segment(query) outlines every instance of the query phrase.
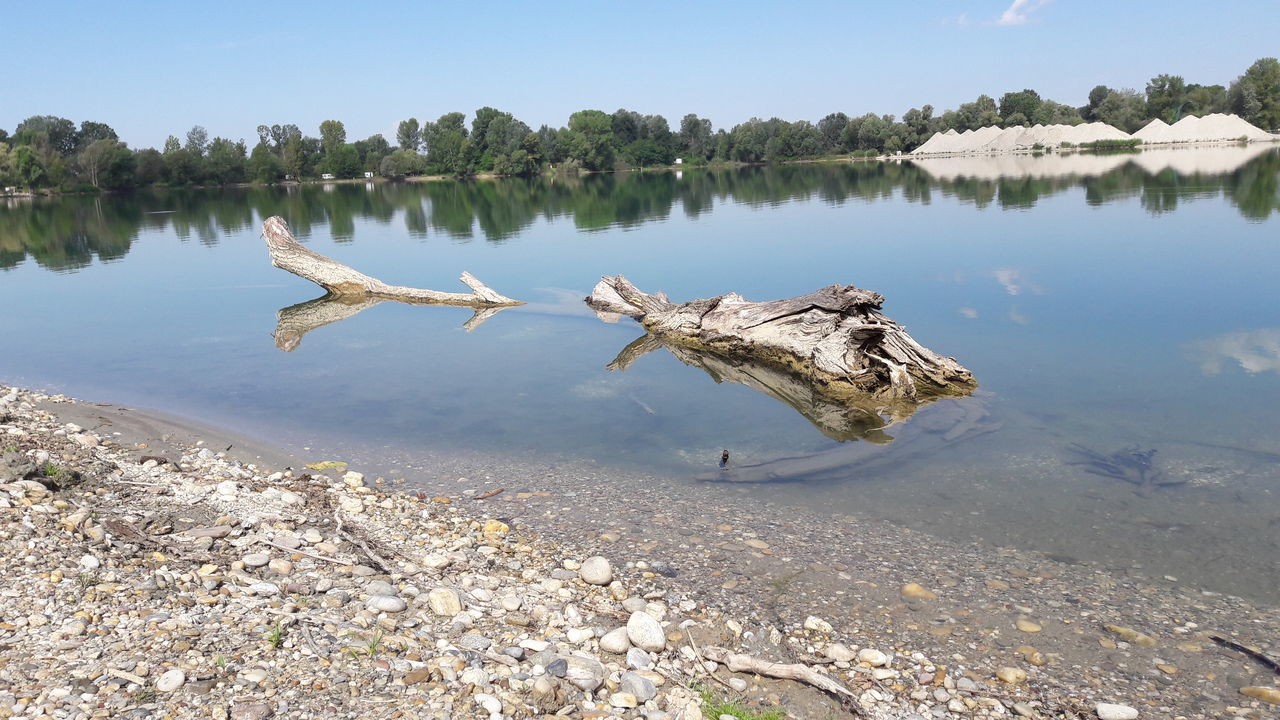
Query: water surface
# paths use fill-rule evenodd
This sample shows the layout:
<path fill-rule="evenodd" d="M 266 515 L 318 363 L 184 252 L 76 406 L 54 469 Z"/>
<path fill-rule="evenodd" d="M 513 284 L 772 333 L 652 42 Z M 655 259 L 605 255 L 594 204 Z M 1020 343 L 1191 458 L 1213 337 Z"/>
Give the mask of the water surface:
<path fill-rule="evenodd" d="M 154 192 L 123 196 L 6 201 L 0 208 L 0 377 L 9 382 L 181 413 L 322 453 L 383 458 L 388 469 L 432 479 L 420 458 L 439 453 L 583 460 L 694 482 L 728 448 L 740 464 L 850 449 L 848 466 L 749 491 L 827 510 L 884 516 L 950 539 L 977 538 L 1273 601 L 1280 582 L 1280 311 L 1274 280 L 1280 261 L 1280 154 L 1264 145 L 1103 156 L 965 158 L 894 164 L 812 165 L 541 179 Z M 744 385 L 723 381 L 659 348 L 618 371 L 605 369 L 642 331 L 632 322 L 602 323 L 580 303 L 599 276 L 618 273 L 678 301 L 735 291 L 759 300 L 802 294 L 835 282 L 881 291 L 887 313 L 933 350 L 956 357 L 980 379 L 981 391 L 961 406 L 982 408 L 982 433 L 944 441 L 947 417 L 927 410 L 871 439 L 893 449 L 874 463 L 861 458 L 866 439 L 843 443 L 801 411 Z M 467 331 L 471 310 L 380 303 L 305 333 L 282 333 L 276 324 L 310 311 L 319 289 L 270 266 L 259 234 L 263 218 L 279 214 L 311 248 L 391 283 L 455 290 L 462 269 L 529 305 L 502 311 Z M 1143 489 L 1069 464 L 1073 442 L 1107 454 L 1131 446 L 1156 449 L 1155 466 L 1174 486 Z"/>

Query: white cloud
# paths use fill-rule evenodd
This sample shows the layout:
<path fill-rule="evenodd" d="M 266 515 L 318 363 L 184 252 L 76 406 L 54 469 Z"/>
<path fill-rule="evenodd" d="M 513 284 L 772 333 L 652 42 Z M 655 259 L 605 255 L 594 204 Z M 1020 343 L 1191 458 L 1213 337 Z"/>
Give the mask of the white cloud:
<path fill-rule="evenodd" d="M 1046 4 L 1050 0 L 1014 0 L 1011 4 L 993 24 L 1000 26 L 1015 26 L 1029 23 L 1031 13 Z"/>
<path fill-rule="evenodd" d="M 1226 365 L 1233 362 L 1247 373 L 1280 372 L 1280 328 L 1264 328 L 1255 330 L 1231 332 L 1191 344 L 1190 349 L 1199 359 L 1203 373 L 1208 376 L 1218 375 Z"/>
<path fill-rule="evenodd" d="M 960 315 L 968 319 L 974 319 L 978 318 L 979 314 L 978 310 L 968 306 L 959 308 Z"/>

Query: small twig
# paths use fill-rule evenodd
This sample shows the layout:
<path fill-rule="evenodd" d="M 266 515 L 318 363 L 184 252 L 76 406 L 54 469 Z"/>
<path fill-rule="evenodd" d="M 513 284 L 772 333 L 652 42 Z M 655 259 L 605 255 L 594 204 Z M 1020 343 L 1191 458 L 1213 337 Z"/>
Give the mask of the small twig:
<path fill-rule="evenodd" d="M 300 625 L 299 628 L 305 642 L 309 648 L 317 658 L 327 659 L 329 656 L 326 654 L 321 652 L 315 644 L 308 628 L 304 625 Z"/>
<path fill-rule="evenodd" d="M 373 561 L 377 568 L 387 573 L 392 572 L 392 565 L 372 550 L 367 543 L 355 535 L 342 529 L 342 524 L 341 513 L 339 509 L 335 509 L 334 516 L 337 523 L 337 531 L 341 536 L 360 548 L 369 559 Z"/>
<path fill-rule="evenodd" d="M 341 565 L 347 565 L 346 561 L 326 556 L 300 549 L 295 549 L 267 540 L 258 540 L 264 544 L 293 553 L 297 553 L 302 555 L 308 557 Z"/>
<path fill-rule="evenodd" d="M 698 667 L 710 677 L 718 683 L 732 691 L 737 692 L 724 680 L 716 675 L 708 668 L 700 650 L 693 638 L 692 634 L 688 628 L 684 628 L 685 635 L 694 651 Z"/>
<path fill-rule="evenodd" d="M 1262 653 L 1240 644 L 1215 635 L 1208 636 L 1212 641 L 1221 646 L 1244 654 L 1270 669 L 1276 674 L 1280 676 L 1280 664 Z"/>
<path fill-rule="evenodd" d="M 506 488 L 500 488 L 493 490 L 489 491 L 476 495 L 472 500 L 481 500 L 490 498 L 504 492 Z"/>

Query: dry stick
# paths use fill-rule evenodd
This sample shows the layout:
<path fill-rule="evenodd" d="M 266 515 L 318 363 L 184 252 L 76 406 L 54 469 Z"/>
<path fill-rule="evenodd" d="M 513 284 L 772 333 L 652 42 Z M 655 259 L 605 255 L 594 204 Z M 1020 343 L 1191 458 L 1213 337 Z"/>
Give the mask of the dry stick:
<path fill-rule="evenodd" d="M 347 565 L 346 561 L 326 556 L 300 549 L 293 549 L 283 545 L 267 540 L 260 540 L 258 541 L 269 546 L 295 553 L 308 557 L 341 565 Z"/>
<path fill-rule="evenodd" d="M 693 638 L 692 633 L 685 627 L 685 635 L 694 651 L 697 665 L 699 669 L 707 673 L 707 675 L 720 684 L 734 692 L 738 692 L 724 680 L 713 673 L 704 663 L 701 652 Z"/>
<path fill-rule="evenodd" d="M 473 499 L 476 500 L 481 500 L 493 497 L 505 491 L 505 488 L 500 488 L 486 492 L 485 492 L 475 496 Z"/>
<path fill-rule="evenodd" d="M 321 652 L 315 644 L 308 628 L 304 625 L 300 625 L 299 628 L 308 647 L 317 658 L 328 659 L 328 655 Z"/>
<path fill-rule="evenodd" d="M 385 572 L 391 572 L 393 566 L 384 559 L 379 556 L 362 540 L 353 534 L 342 529 L 343 525 L 340 509 L 335 508 L 334 515 L 337 525 L 337 531 L 340 535 L 360 548 L 381 569 Z"/>
<path fill-rule="evenodd" d="M 733 672 L 750 672 L 769 677 L 794 680 L 812 685 L 841 699 L 843 704 L 852 711 L 860 714 L 864 712 L 857 702 L 857 696 L 850 690 L 829 677 L 817 672 L 805 665 L 775 663 L 744 654 L 732 653 L 725 648 L 712 646 L 707 648 L 703 654 L 707 658 L 724 664 Z"/>
<path fill-rule="evenodd" d="M 1246 655 L 1267 667 L 1276 674 L 1280 676 L 1280 663 L 1278 663 L 1262 653 L 1235 642 L 1226 639 L 1216 635 L 1210 635 L 1209 637 L 1212 641 L 1221 646 L 1242 653 Z"/>

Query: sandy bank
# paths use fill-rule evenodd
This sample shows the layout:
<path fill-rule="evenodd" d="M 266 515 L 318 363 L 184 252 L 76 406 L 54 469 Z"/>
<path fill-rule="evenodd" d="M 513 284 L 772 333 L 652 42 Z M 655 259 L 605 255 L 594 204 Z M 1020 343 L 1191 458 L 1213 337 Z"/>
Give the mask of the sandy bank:
<path fill-rule="evenodd" d="M 687 637 L 778 661 L 806 662 L 852 688 L 872 717 L 1092 717 L 1096 701 L 1137 707 L 1143 717 L 1208 717 L 1260 704 L 1237 690 L 1268 681 L 1261 669 L 1207 640 L 1210 631 L 1264 644 L 1280 625 L 1276 611 L 1186 588 L 1154 585 L 1007 549 L 948 545 L 881 523 L 743 508 L 694 490 L 681 506 L 605 481 L 593 495 L 558 496 L 534 479 L 499 478 L 500 493 L 479 500 L 472 488 L 431 498 L 391 492 L 391 484 L 332 470 L 286 472 L 247 442 L 239 459 L 156 417 L 0 388 L 2 570 L 13 580 L 0 598 L 5 623 L 0 624 L 0 717 L 85 716 L 102 707 L 112 716 L 247 717 L 366 717 L 394 706 L 406 717 L 525 717 L 561 712 L 570 717 L 699 717 L 699 699 L 682 687 L 704 675 Z M 742 701 L 780 704 L 796 717 L 840 716 L 840 706 L 814 691 L 719 668 L 720 677 L 743 688 Z M 617 632 L 637 612 L 659 623 L 662 648 L 626 656 Z M 614 494 L 630 497 L 636 512 L 624 519 L 591 512 L 594 523 L 560 509 L 610 503 Z M 584 581 L 583 561 L 596 554 L 608 558 L 611 576 L 598 585 Z M 56 489 L 14 477 L 34 472 Z"/>

